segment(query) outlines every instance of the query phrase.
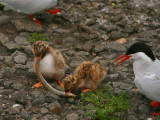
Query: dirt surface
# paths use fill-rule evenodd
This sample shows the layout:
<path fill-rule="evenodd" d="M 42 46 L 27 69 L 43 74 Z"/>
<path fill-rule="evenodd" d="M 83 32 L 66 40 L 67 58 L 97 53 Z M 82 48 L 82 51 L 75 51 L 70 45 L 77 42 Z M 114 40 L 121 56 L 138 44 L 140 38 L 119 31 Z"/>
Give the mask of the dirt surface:
<path fill-rule="evenodd" d="M 113 63 L 114 59 L 125 52 L 130 45 L 137 41 L 145 41 L 152 49 L 156 57 L 160 59 L 160 33 L 160 0 L 81 0 L 59 0 L 56 8 L 61 8 L 62 10 L 61 15 L 53 15 L 43 12 L 36 14 L 35 17 L 42 22 L 43 27 L 39 27 L 36 23 L 29 19 L 27 15 L 9 10 L 5 10 L 0 11 L 0 80 L 0 120 L 91 120 L 91 118 L 84 115 L 85 111 L 84 111 L 77 107 L 79 104 L 79 98 L 62 98 L 48 91 L 44 87 L 37 89 L 31 86 L 38 81 L 33 68 L 33 59 L 34 57 L 31 50 L 31 43 L 28 42 L 29 36 L 34 32 L 46 34 L 49 38 L 48 43 L 54 47 L 60 49 L 65 57 L 68 67 L 66 74 L 70 74 L 79 63 L 85 60 L 91 60 L 102 64 L 108 68 L 108 75 L 100 87 L 104 87 L 110 85 L 116 94 L 122 91 L 126 91 L 130 97 L 131 108 L 125 113 L 120 114 L 119 116 L 121 120 L 159 120 L 159 116 L 152 116 L 151 112 L 160 112 L 159 110 L 150 107 L 150 101 L 144 96 L 131 90 L 136 88 L 133 82 L 134 80 L 134 76 L 131 62 L 126 62 L 116 68 Z M 55 81 L 52 85 L 60 89 Z M 125 43 L 120 43 L 121 41 Z"/>

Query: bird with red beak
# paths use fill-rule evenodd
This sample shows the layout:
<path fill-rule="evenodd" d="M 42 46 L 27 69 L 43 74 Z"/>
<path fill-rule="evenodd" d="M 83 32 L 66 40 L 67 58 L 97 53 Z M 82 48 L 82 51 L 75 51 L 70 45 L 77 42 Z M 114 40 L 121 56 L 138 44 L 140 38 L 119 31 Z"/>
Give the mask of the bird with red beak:
<path fill-rule="evenodd" d="M 20 12 L 22 12 L 26 14 L 29 14 L 29 17 L 34 21 L 40 26 L 42 26 L 42 25 L 32 14 L 39 12 L 43 10 L 44 10 L 50 13 L 51 14 L 58 14 L 60 13 L 60 9 L 59 8 L 55 10 L 47 10 L 50 8 L 56 5 L 57 4 L 57 0 L 0 0 L 0 3 L 6 6 L 7 6 L 13 10 Z"/>
<path fill-rule="evenodd" d="M 119 61 L 119 62 L 115 64 L 118 65 L 129 59 L 132 59 L 133 61 L 133 67 L 135 78 L 134 82 L 136 86 L 140 91 L 143 94 L 148 98 L 154 101 L 151 102 L 151 106 L 156 107 L 160 106 L 160 62 L 154 55 L 152 51 L 148 45 L 142 42 L 137 42 L 130 46 L 131 47 L 127 50 L 126 54 L 119 57 L 114 62 Z M 151 113 L 154 115 L 160 115 L 159 113 Z"/>

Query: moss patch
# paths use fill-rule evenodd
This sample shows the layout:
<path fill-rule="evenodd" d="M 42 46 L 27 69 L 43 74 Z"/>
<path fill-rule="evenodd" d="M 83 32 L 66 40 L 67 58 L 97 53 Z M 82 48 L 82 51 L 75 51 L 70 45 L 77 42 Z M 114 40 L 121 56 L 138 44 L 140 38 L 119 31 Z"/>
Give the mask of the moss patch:
<path fill-rule="evenodd" d="M 93 118 L 93 119 L 100 120 L 119 120 L 119 118 L 115 116 L 115 113 L 118 112 L 125 112 L 128 108 L 129 110 L 130 105 L 129 104 L 129 100 L 128 96 L 124 93 L 120 93 L 119 95 L 114 95 L 112 91 L 107 88 L 105 89 L 101 89 L 94 91 L 86 93 L 82 93 L 81 96 L 81 102 L 80 107 L 81 107 L 88 112 L 85 114 L 87 115 Z"/>
<path fill-rule="evenodd" d="M 38 33 L 32 33 L 29 39 L 29 42 L 33 42 L 32 43 L 40 40 L 43 41 L 48 41 L 48 37 L 44 34 Z"/>

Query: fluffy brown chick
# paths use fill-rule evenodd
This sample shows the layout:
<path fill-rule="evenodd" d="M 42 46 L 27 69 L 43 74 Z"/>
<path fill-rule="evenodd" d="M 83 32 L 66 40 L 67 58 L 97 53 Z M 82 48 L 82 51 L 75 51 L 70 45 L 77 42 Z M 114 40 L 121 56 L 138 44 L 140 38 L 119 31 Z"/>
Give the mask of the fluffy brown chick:
<path fill-rule="evenodd" d="M 46 43 L 41 41 L 38 41 L 33 44 L 33 48 L 32 50 L 34 54 L 35 58 L 34 61 L 36 62 L 34 63 L 39 62 L 39 67 L 40 71 L 45 78 L 49 79 L 53 79 L 59 82 L 60 84 L 60 80 L 61 80 L 65 73 L 66 65 L 65 60 L 60 51 L 51 47 L 47 44 Z M 35 86 L 36 88 L 36 85 Z"/>
<path fill-rule="evenodd" d="M 67 76 L 63 81 L 63 85 L 64 85 L 65 92 L 67 92 L 72 89 L 77 88 L 88 88 L 81 91 L 85 92 L 96 89 L 98 86 L 104 79 L 107 73 L 105 68 L 100 64 L 93 62 L 89 61 L 85 61 L 81 63 L 76 69 L 75 74 Z"/>

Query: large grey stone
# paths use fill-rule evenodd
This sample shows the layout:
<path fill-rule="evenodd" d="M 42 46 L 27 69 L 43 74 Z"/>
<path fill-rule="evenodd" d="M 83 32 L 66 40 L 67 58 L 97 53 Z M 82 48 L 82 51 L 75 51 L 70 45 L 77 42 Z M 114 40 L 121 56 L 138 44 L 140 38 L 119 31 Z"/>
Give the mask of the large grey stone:
<path fill-rule="evenodd" d="M 72 114 L 68 114 L 66 117 L 67 120 L 78 120 L 79 118 L 77 113 L 70 113 Z"/>
<path fill-rule="evenodd" d="M 113 31 L 110 33 L 110 37 L 108 37 L 112 40 L 116 40 L 123 37 L 124 35 L 122 32 L 118 31 Z"/>
<path fill-rule="evenodd" d="M 27 60 L 27 55 L 19 51 L 15 51 L 12 55 L 15 62 L 19 64 L 25 64 Z"/>
<path fill-rule="evenodd" d="M 17 43 L 15 44 L 22 45 L 26 45 L 24 46 L 29 45 L 30 45 L 30 44 L 27 39 L 27 38 L 19 36 L 18 36 L 13 40 Z"/>
<path fill-rule="evenodd" d="M 110 49 L 118 51 L 126 51 L 126 47 L 125 49 L 124 45 L 121 44 L 116 42 L 112 42 L 112 44 L 111 42 L 109 46 L 110 48 Z"/>

